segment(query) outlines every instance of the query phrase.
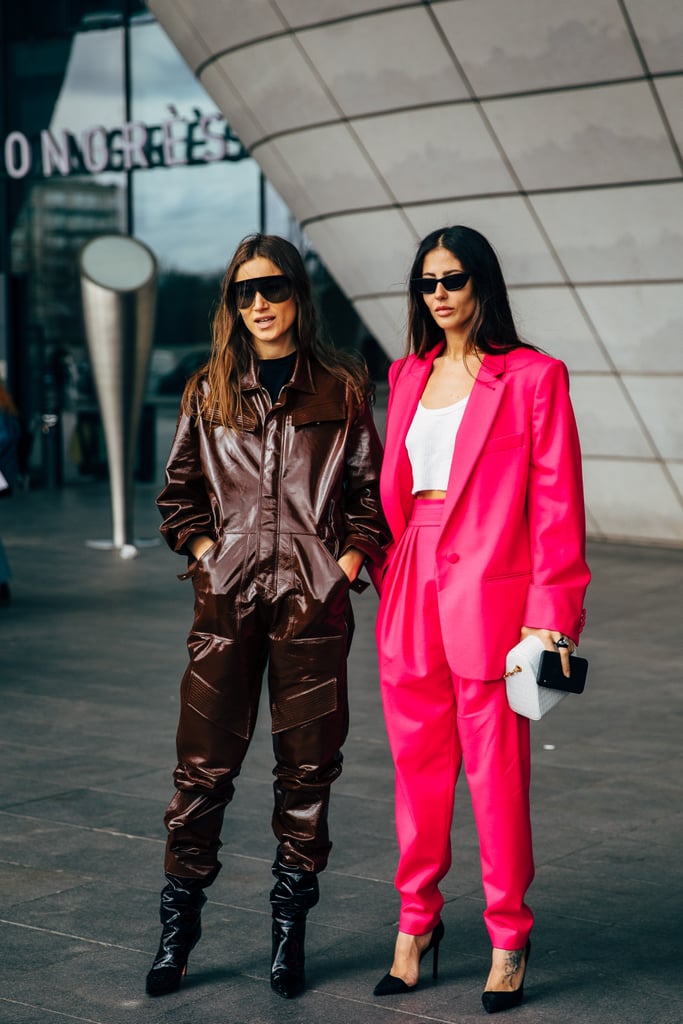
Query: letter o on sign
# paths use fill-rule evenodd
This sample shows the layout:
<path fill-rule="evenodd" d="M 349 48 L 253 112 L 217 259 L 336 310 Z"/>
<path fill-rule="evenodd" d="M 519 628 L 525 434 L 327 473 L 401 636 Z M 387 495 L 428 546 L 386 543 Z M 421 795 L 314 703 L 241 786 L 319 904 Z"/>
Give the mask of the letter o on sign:
<path fill-rule="evenodd" d="M 18 131 L 12 131 L 7 137 L 5 141 L 4 154 L 7 173 L 11 179 L 20 179 L 27 175 L 31 167 L 31 151 L 29 143 L 25 135 Z"/>

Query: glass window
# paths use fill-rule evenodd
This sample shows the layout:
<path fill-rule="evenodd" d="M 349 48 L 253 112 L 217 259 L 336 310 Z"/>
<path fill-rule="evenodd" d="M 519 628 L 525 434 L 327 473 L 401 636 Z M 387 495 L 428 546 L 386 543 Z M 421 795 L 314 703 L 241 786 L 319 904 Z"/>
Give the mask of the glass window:
<path fill-rule="evenodd" d="M 296 219 L 291 213 L 279 194 L 268 180 L 264 180 L 264 209 L 265 230 L 269 233 L 279 235 L 288 239 L 303 252 L 310 247 L 306 242 Z"/>
<path fill-rule="evenodd" d="M 82 32 L 73 37 L 69 58 L 62 85 L 56 100 L 49 126 L 54 135 L 63 129 L 76 136 L 96 125 L 112 127 L 122 124 L 125 119 L 125 84 L 123 28 L 111 28 L 106 30 Z"/>
<path fill-rule="evenodd" d="M 210 344 L 210 317 L 224 268 L 241 238 L 260 229 L 287 237 L 307 256 L 320 309 L 332 324 L 331 335 L 353 345 L 357 332 L 342 313 L 339 295 L 280 196 L 264 178 L 222 115 L 141 0 L 77 0 L 47 5 L 37 0 L 24 0 L 10 6 L 0 28 L 2 49 L 8 58 L 0 68 L 0 83 L 8 100 L 0 110 L 7 145 L 0 147 L 0 227 L 5 249 L 0 252 L 0 364 L 7 353 L 15 396 L 36 437 L 33 458 L 36 478 L 73 480 L 105 470 L 96 444 L 88 457 L 83 432 L 76 429 L 90 416 L 98 418 L 82 324 L 78 254 L 87 239 L 105 232 L 129 232 L 147 244 L 157 256 L 159 271 L 155 344 L 147 396 L 173 395 L 176 404 L 187 372 L 191 372 Z M 59 423 L 60 440 L 44 432 L 45 416 Z M 56 467 L 56 447 L 61 447 L 61 467 Z"/>
<path fill-rule="evenodd" d="M 131 27 L 131 120 L 147 126 L 149 167 L 132 171 L 132 232 L 152 248 L 159 262 L 159 292 L 155 347 L 176 349 L 180 360 L 186 348 L 208 347 L 210 311 L 218 292 L 218 282 L 234 249 L 242 237 L 261 228 L 260 169 L 231 135 L 224 118 L 156 21 Z M 155 362 L 164 365 L 163 352 L 155 353 Z"/>
<path fill-rule="evenodd" d="M 254 161 L 250 159 L 236 164 L 224 163 L 185 167 L 161 168 L 136 173 L 133 188 L 133 204 L 134 234 L 153 249 L 162 268 L 172 268 L 199 275 L 220 277 L 239 240 L 247 234 L 259 230 L 259 170 Z"/>
<path fill-rule="evenodd" d="M 79 249 L 89 238 L 104 231 L 125 231 L 126 175 L 88 162 L 84 154 L 84 139 L 94 125 L 119 126 L 125 117 L 124 39 L 120 15 L 106 19 L 113 27 L 68 33 L 76 26 L 38 17 L 31 32 L 24 32 L 21 18 L 13 22 L 19 38 L 10 37 L 5 81 L 9 98 L 7 128 L 15 133 L 14 165 L 4 167 L 9 223 L 9 298 L 11 313 L 11 361 L 16 398 L 36 437 L 31 458 L 39 476 L 45 475 L 45 451 L 52 437 L 43 435 L 45 417 L 59 411 L 69 414 L 82 395 L 81 382 L 86 379 L 78 261 Z M 84 25 L 84 10 L 68 7 L 78 26 Z M 18 157 L 28 157 L 25 165 L 17 164 Z M 87 401 L 93 402 L 92 392 L 87 388 Z"/>

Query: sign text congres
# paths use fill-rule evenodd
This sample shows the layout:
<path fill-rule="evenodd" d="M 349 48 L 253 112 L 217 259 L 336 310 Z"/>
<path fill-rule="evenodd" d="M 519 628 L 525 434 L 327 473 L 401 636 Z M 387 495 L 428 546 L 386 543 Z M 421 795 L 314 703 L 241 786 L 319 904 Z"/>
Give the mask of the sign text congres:
<path fill-rule="evenodd" d="M 174 107 L 170 107 L 172 116 L 156 125 L 147 125 L 139 121 L 131 121 L 112 128 L 96 125 L 78 133 L 65 129 L 57 130 L 45 129 L 32 138 L 19 131 L 11 131 L 4 140 L 4 168 L 9 178 L 20 179 L 28 175 L 48 177 L 57 174 L 63 176 L 101 173 L 105 171 L 126 171 L 138 168 L 168 167 L 212 162 L 242 160 L 249 155 L 220 113 L 203 114 L 196 108 L 191 119 L 180 117 Z"/>

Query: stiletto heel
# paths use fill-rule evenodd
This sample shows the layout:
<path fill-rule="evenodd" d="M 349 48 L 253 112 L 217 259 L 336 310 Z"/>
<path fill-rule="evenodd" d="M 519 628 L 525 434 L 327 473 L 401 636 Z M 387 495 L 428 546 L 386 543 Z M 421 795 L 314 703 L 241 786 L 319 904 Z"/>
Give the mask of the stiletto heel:
<path fill-rule="evenodd" d="M 146 977 L 146 992 L 151 997 L 165 996 L 178 990 L 181 980 L 187 973 L 188 956 L 201 937 L 201 910 L 206 901 L 204 891 L 205 881 L 181 878 L 166 874 L 167 884 L 161 893 L 160 917 L 162 925 L 162 933 L 158 950 L 152 966 Z"/>
<path fill-rule="evenodd" d="M 436 941 L 433 946 L 433 962 L 432 977 L 434 981 L 438 980 L 439 949 L 441 940 L 443 936 L 443 924 L 442 926 L 442 934 Z"/>
<path fill-rule="evenodd" d="M 507 1010 L 515 1007 L 521 1004 L 523 1000 L 523 994 L 524 982 L 529 959 L 531 944 L 528 940 L 525 949 L 525 957 L 524 970 L 519 988 L 512 991 L 484 991 L 482 995 L 482 1003 L 485 1010 L 489 1013 L 493 1013 Z"/>
<path fill-rule="evenodd" d="M 387 972 L 377 984 L 373 992 L 374 996 L 381 996 L 403 994 L 414 991 L 418 987 L 419 981 L 412 985 L 408 985 L 402 979 Z M 420 964 L 429 951 L 433 951 L 433 963 L 432 976 L 434 980 L 438 979 L 439 948 L 445 933 L 444 923 L 440 919 L 432 933 L 429 943 L 422 952 L 419 959 Z"/>

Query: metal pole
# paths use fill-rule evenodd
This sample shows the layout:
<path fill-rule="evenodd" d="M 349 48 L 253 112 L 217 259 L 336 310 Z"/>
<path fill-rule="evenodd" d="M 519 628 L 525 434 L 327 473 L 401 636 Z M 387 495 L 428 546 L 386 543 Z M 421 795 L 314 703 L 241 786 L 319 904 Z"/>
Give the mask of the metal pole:
<path fill-rule="evenodd" d="M 111 542 L 92 542 L 92 546 L 118 548 L 123 557 L 134 557 L 137 551 L 133 527 L 133 477 L 136 445 L 153 334 L 156 288 L 156 261 L 150 250 L 136 239 L 117 235 L 103 235 L 90 240 L 80 252 L 81 290 L 87 343 L 106 443 L 110 482 L 113 537 Z"/>

